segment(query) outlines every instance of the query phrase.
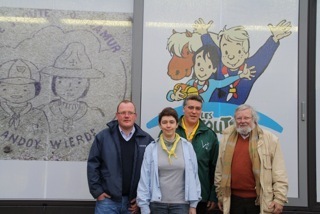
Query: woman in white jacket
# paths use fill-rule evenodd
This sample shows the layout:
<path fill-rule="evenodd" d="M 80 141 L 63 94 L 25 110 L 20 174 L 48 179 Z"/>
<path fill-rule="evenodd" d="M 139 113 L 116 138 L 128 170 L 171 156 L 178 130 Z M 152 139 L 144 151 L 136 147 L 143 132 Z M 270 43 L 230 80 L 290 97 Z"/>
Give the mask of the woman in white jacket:
<path fill-rule="evenodd" d="M 197 204 L 201 199 L 201 189 L 198 174 L 198 169 L 196 155 L 191 144 L 186 139 L 182 138 L 175 132 L 178 125 L 178 114 L 173 108 L 167 107 L 160 112 L 158 121 L 162 133 L 158 139 L 148 145 L 145 152 L 141 170 L 141 175 L 137 192 L 137 202 L 142 214 L 156 213 L 171 214 L 195 214 Z"/>

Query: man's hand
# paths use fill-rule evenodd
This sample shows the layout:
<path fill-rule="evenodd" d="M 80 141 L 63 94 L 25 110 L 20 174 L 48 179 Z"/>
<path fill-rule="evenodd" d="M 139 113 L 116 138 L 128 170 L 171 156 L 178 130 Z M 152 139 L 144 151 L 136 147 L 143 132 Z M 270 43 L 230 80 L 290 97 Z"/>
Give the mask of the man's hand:
<path fill-rule="evenodd" d="M 128 210 L 133 214 L 137 214 L 139 210 L 139 207 L 137 206 L 136 199 L 132 199 L 130 202 L 130 206 Z"/>
<path fill-rule="evenodd" d="M 196 23 L 194 25 L 193 23 L 194 33 L 202 34 L 200 35 L 206 34 L 208 33 L 208 29 L 210 28 L 213 23 L 213 22 L 214 21 L 210 20 L 207 25 L 202 18 L 200 18 L 194 22 Z"/>
<path fill-rule="evenodd" d="M 207 204 L 207 210 L 209 211 L 214 210 L 214 209 L 216 205 L 214 201 L 208 201 Z"/>
<path fill-rule="evenodd" d="M 269 206 L 268 208 L 271 209 L 273 208 L 273 212 L 271 213 L 278 214 L 282 213 L 283 209 L 283 206 L 274 201 L 272 201 Z"/>
<path fill-rule="evenodd" d="M 111 196 L 107 195 L 109 194 L 103 193 L 99 196 L 98 196 L 97 200 L 100 201 L 104 200 L 106 198 L 111 198 Z"/>
<path fill-rule="evenodd" d="M 273 24 L 268 24 L 268 26 L 273 36 L 273 39 L 276 43 L 281 39 L 288 36 L 292 33 L 291 30 L 292 27 L 291 22 L 287 22 L 286 20 L 282 20 L 275 26 L 271 25 Z"/>
<path fill-rule="evenodd" d="M 218 206 L 221 212 L 222 211 L 223 213 L 223 203 L 219 201 L 218 204 Z"/>

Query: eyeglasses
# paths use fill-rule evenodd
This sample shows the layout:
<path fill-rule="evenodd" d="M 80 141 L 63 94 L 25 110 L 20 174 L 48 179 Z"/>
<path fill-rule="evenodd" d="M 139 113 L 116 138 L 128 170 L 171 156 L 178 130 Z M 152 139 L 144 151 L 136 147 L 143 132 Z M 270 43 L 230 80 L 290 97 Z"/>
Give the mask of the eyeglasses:
<path fill-rule="evenodd" d="M 239 117 L 235 118 L 236 120 L 237 121 L 243 121 L 241 120 L 246 121 L 250 121 L 248 120 L 252 119 L 252 117 Z"/>
<path fill-rule="evenodd" d="M 190 110 L 194 110 L 195 109 L 197 111 L 201 111 L 201 106 L 185 106 Z"/>
<path fill-rule="evenodd" d="M 137 113 L 129 111 L 121 111 L 123 112 L 118 112 L 116 113 L 123 116 L 127 115 L 131 116 Z"/>

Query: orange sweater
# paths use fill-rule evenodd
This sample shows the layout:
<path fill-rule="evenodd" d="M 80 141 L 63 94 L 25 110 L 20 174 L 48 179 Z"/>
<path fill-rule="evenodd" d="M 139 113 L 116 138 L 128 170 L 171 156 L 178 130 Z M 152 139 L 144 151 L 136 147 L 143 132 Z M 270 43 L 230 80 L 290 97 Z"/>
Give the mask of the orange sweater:
<path fill-rule="evenodd" d="M 255 184 L 255 180 L 254 175 L 252 171 L 252 165 L 249 153 L 249 137 L 244 140 L 240 134 L 238 137 L 233 156 L 231 170 L 231 190 L 233 195 L 244 198 L 252 198 L 256 197 Z"/>

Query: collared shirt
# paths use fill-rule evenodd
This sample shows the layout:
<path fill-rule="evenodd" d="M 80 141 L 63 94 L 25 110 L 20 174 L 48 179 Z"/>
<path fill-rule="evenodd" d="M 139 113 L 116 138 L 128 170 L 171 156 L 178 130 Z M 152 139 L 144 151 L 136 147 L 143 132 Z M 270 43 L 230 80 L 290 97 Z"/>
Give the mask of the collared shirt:
<path fill-rule="evenodd" d="M 194 137 L 196 132 L 198 128 L 200 123 L 198 119 L 198 121 L 196 125 L 193 129 L 191 133 L 187 133 L 187 128 L 185 124 L 185 120 L 183 116 L 182 121 L 182 123 L 181 124 L 185 131 L 186 137 L 189 142 L 192 142 L 193 137 Z"/>
<path fill-rule="evenodd" d="M 126 134 L 121 128 L 122 127 L 118 126 L 121 134 L 123 138 L 127 141 L 129 141 L 133 135 L 135 131 L 135 128 L 134 125 L 130 133 L 127 135 Z"/>
<path fill-rule="evenodd" d="M 245 139 L 247 138 L 251 135 L 247 134 L 249 135 L 242 135 L 240 134 L 244 140 Z"/>

